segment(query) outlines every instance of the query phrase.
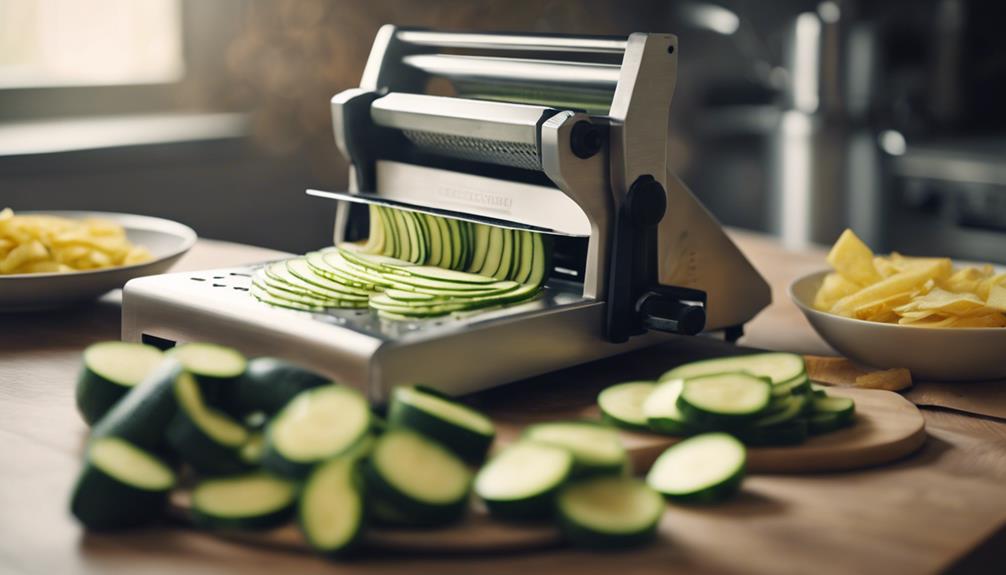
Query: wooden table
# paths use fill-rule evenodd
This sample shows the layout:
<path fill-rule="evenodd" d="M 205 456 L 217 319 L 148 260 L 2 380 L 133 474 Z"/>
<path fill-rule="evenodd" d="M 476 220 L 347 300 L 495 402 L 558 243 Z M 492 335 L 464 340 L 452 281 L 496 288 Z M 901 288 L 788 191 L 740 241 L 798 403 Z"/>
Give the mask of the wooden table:
<path fill-rule="evenodd" d="M 600 554 L 563 548 L 522 554 L 470 557 L 387 555 L 369 556 L 347 564 L 331 563 L 309 556 L 245 547 L 182 528 L 166 526 L 115 536 L 84 533 L 67 513 L 67 502 L 86 429 L 74 409 L 73 386 L 81 349 L 90 342 L 119 337 L 118 298 L 113 294 L 97 303 L 69 311 L 0 317 L 0 510 L 0 572 L 40 575 L 90 573 L 217 573 L 223 571 L 248 574 L 299 573 L 590 573 L 753 572 L 776 573 L 918 573 L 944 570 L 1006 572 L 1006 421 L 943 410 L 924 410 L 930 437 L 922 451 L 901 463 L 858 472 L 798 476 L 762 475 L 748 477 L 741 497 L 715 508 L 672 507 L 665 515 L 658 543 L 630 553 Z M 809 353 L 830 352 L 789 302 L 783 289 L 794 276 L 821 267 L 820 252 L 785 252 L 768 238 L 746 234 L 734 236 L 773 286 L 775 303 L 749 325 L 744 345 Z M 273 257 L 274 251 L 202 240 L 178 266 L 182 269 L 230 266 Z M 632 372 L 661 372 L 659 348 L 596 364 L 605 371 L 631 368 Z M 554 378 L 575 377 L 574 372 L 559 372 Z"/>

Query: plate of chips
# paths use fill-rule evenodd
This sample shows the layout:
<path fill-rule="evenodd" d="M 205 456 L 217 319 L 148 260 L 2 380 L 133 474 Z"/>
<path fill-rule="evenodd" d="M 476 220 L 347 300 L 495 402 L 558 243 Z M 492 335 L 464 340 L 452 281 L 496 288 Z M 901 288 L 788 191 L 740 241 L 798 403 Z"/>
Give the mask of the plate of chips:
<path fill-rule="evenodd" d="M 66 211 L 20 211 L 16 213 L 9 209 L 1 209 L 0 214 L 0 312 L 28 311 L 58 307 L 95 299 L 110 290 L 120 288 L 131 278 L 165 272 L 194 245 L 197 235 L 189 226 L 161 218 L 108 212 Z"/>
<path fill-rule="evenodd" d="M 851 230 L 845 230 L 826 258 L 832 269 L 813 273 L 798 279 L 790 285 L 790 296 L 822 338 L 839 352 L 860 363 L 881 368 L 907 367 L 917 380 L 968 381 L 1006 378 L 1006 270 L 1001 266 L 954 261 L 938 257 L 909 257 L 894 253 L 884 256 L 875 255 Z"/>

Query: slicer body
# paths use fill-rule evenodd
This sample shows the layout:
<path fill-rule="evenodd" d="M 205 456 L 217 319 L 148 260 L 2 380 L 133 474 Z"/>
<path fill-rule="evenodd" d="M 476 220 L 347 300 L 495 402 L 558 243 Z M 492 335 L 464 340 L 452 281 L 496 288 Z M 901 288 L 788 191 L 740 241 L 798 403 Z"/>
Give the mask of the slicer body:
<path fill-rule="evenodd" d="M 322 314 L 273 309 L 249 297 L 247 268 L 149 277 L 129 282 L 124 294 L 123 337 L 128 340 L 179 341 L 203 340 L 232 345 L 248 353 L 284 356 L 366 390 L 373 401 L 382 403 L 396 384 L 423 382 L 451 393 L 465 393 L 664 341 L 672 336 L 658 330 L 690 333 L 701 316 L 706 331 L 738 328 L 770 302 L 769 288 L 708 213 L 667 166 L 667 123 L 676 70 L 676 38 L 666 34 L 633 34 L 627 39 L 465 34 L 386 28 L 379 31 L 360 86 L 332 98 L 333 126 L 338 147 L 352 165 L 348 192 L 310 190 L 308 194 L 336 199 L 335 243 L 365 238 L 368 205 L 380 205 L 554 235 L 554 266 L 541 298 L 518 305 L 420 320 L 385 320 L 370 311 L 340 310 Z M 446 79 L 455 94 L 447 96 L 426 93 L 432 78 Z"/>

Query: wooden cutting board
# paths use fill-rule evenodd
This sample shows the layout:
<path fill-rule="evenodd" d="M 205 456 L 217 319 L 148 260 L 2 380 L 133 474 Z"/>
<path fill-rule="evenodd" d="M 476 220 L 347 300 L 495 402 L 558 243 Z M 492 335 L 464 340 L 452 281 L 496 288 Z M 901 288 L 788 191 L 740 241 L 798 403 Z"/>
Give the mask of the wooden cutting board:
<path fill-rule="evenodd" d="M 799 446 L 748 448 L 748 471 L 758 473 L 818 472 L 857 469 L 894 461 L 910 454 L 922 446 L 926 437 L 924 421 L 918 409 L 913 404 L 897 394 L 889 391 L 842 388 L 828 388 L 828 395 L 850 397 L 856 402 L 856 423 L 851 427 L 824 435 L 814 436 Z M 572 406 L 537 417 L 524 413 L 511 412 L 494 414 L 500 441 L 505 444 L 514 440 L 527 425 L 541 421 L 564 419 L 597 418 L 600 414 L 594 403 L 580 406 Z M 681 439 L 650 433 L 624 431 L 622 437 L 637 473 L 643 473 L 664 450 Z"/>

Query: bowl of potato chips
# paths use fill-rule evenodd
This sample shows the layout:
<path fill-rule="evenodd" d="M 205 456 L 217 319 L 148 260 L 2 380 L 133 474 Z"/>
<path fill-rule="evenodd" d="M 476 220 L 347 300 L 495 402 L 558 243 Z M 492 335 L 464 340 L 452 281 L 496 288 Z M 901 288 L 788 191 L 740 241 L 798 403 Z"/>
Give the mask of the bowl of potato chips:
<path fill-rule="evenodd" d="M 21 212 L 4 209 L 0 211 L 0 312 L 25 311 L 50 308 L 91 300 L 113 289 L 120 288 L 131 278 L 165 272 L 195 243 L 196 233 L 188 226 L 160 218 L 116 213 L 71 211 Z"/>
<path fill-rule="evenodd" d="M 909 368 L 915 379 L 945 381 L 969 381 L 1006 378 L 1006 269 L 988 264 L 966 264 L 939 257 L 908 257 L 896 253 L 877 257 L 851 230 L 845 230 L 826 258 L 832 269 L 813 273 L 798 279 L 790 285 L 790 296 L 820 336 L 839 352 L 860 363 L 881 368 Z"/>

